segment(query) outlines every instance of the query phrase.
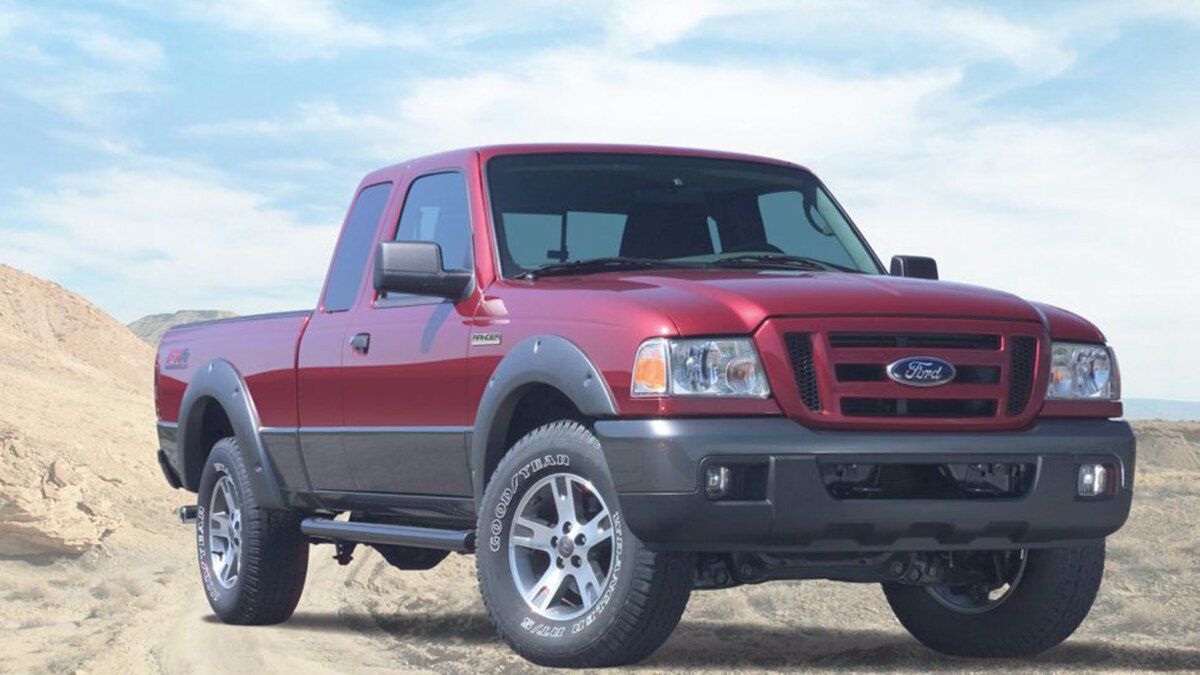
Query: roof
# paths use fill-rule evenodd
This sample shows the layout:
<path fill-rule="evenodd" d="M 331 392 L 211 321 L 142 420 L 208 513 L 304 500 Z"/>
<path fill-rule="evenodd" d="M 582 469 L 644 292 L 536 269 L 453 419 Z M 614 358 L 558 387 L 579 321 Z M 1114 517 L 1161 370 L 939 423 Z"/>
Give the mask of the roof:
<path fill-rule="evenodd" d="M 397 164 L 381 168 L 369 174 L 364 184 L 400 173 L 408 164 L 429 162 L 441 158 L 450 163 L 462 163 L 466 155 L 476 156 L 483 162 L 497 156 L 527 154 L 579 153 L 645 154 L 688 156 L 758 162 L 808 170 L 799 164 L 775 158 L 742 153 L 678 147 L 628 144 L 550 143 L 531 143 L 527 144 L 501 144 L 477 146 L 457 149 L 414 158 Z"/>

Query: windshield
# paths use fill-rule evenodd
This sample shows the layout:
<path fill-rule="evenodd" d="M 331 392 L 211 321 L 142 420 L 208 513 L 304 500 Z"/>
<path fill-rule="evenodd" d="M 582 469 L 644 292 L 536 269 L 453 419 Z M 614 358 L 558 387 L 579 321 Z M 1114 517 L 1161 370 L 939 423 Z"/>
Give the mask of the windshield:
<path fill-rule="evenodd" d="M 488 179 L 503 276 L 515 277 L 540 268 L 593 259 L 631 258 L 641 261 L 670 261 L 671 266 L 776 268 L 803 261 L 809 269 L 844 270 L 875 274 L 881 271 L 861 237 L 814 176 L 800 169 L 744 161 L 665 155 L 580 153 L 500 156 L 488 162 Z"/>

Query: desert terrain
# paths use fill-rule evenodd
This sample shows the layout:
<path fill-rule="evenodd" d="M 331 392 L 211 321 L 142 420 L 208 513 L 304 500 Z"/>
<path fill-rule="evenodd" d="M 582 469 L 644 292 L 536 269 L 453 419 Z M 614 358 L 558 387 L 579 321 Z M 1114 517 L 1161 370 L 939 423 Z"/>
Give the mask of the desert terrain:
<path fill-rule="evenodd" d="M 173 509 L 189 497 L 166 487 L 154 459 L 155 440 L 150 378 L 153 350 L 126 328 L 79 296 L 14 269 L 0 265 L 0 632 L 0 673 L 269 674 L 424 672 L 455 673 L 535 671 L 496 640 L 475 590 L 472 558 L 455 556 L 429 572 L 398 572 L 371 551 L 362 551 L 349 566 L 339 568 L 327 546 L 314 549 L 305 595 L 292 621 L 278 627 L 230 628 L 215 622 L 202 595 L 195 568 L 193 530 L 175 524 Z M 649 672 L 826 671 L 1073 672 L 1200 671 L 1200 423 L 1139 422 L 1140 447 L 1135 508 L 1127 526 L 1110 540 L 1106 580 L 1090 617 L 1070 641 L 1034 660 L 983 662 L 937 657 L 913 641 L 893 618 L 877 586 L 811 582 L 779 583 L 695 594 L 678 630 L 662 649 L 637 669 Z"/>

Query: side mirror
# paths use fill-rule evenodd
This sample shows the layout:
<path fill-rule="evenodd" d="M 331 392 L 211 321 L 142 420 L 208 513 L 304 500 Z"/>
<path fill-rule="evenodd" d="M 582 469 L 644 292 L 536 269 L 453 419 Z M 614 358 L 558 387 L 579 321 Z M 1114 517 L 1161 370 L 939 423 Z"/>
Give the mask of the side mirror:
<path fill-rule="evenodd" d="M 895 276 L 934 280 L 939 279 L 937 264 L 933 258 L 916 256 L 898 255 L 892 257 L 890 265 L 890 275 Z"/>
<path fill-rule="evenodd" d="M 440 297 L 457 301 L 465 297 L 473 279 L 471 271 L 458 270 L 447 271 L 442 268 L 442 253 L 439 245 L 433 242 L 385 241 L 380 243 L 375 260 L 374 275 L 374 286 L 377 291 Z"/>

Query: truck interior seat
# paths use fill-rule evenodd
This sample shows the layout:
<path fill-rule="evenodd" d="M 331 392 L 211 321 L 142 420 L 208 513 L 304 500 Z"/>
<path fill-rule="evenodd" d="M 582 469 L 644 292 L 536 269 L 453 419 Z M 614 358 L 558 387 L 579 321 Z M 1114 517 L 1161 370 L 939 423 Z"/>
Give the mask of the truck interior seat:
<path fill-rule="evenodd" d="M 620 256 L 656 259 L 667 259 L 712 254 L 714 250 L 706 213 L 702 207 L 691 205 L 654 205 L 641 207 L 630 214 L 622 237 Z M 668 231 L 671 236 L 664 236 Z"/>

